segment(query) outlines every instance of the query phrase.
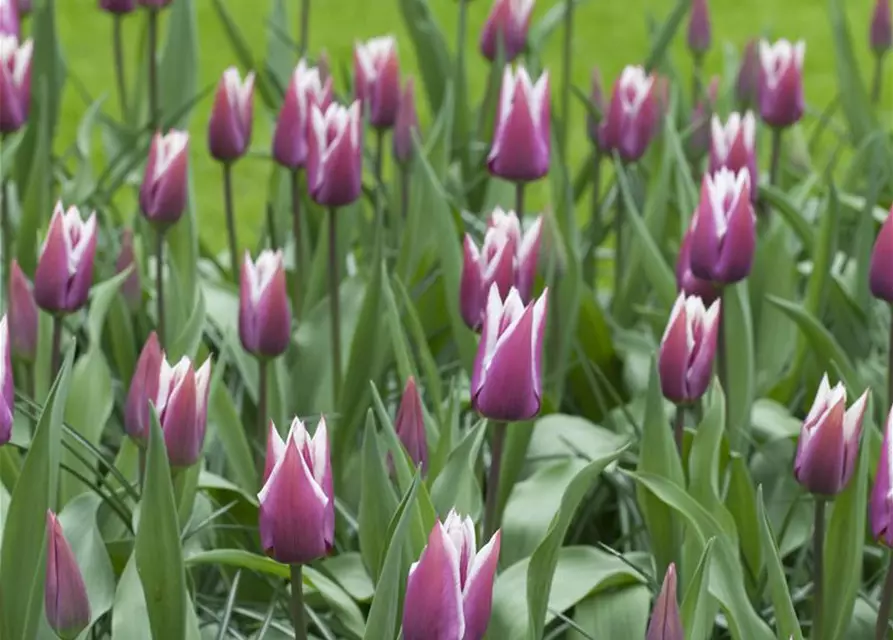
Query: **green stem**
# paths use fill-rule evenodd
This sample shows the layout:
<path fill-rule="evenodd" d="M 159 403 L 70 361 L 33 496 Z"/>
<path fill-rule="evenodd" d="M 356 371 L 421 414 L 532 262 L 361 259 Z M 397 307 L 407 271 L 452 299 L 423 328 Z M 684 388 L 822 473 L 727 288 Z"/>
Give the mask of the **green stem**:
<path fill-rule="evenodd" d="M 257 449 L 259 453 L 259 462 L 258 467 L 260 472 L 263 472 L 265 460 L 266 440 L 267 413 L 268 379 L 268 363 L 264 358 L 258 358 L 258 368 L 259 372 L 258 379 L 258 441 L 260 445 Z"/>
<path fill-rule="evenodd" d="M 876 640 L 885 640 L 888 636 L 888 624 L 893 603 L 893 565 L 888 564 L 886 576 L 879 605 L 875 636 Z"/>
<path fill-rule="evenodd" d="M 783 129 L 776 127 L 772 129 L 772 141 L 770 165 L 770 185 L 777 186 L 779 179 L 780 162 L 782 146 L 782 139 Z M 758 187 L 755 185 L 751 185 L 752 190 Z"/>
<path fill-rule="evenodd" d="M 301 207 L 299 183 L 300 178 L 299 169 L 291 170 L 292 227 L 293 233 L 295 270 L 293 299 L 294 315 L 296 319 L 299 317 L 301 306 L 301 285 L 304 263 L 303 257 L 302 236 Z"/>
<path fill-rule="evenodd" d="M 482 530 L 484 540 L 488 540 L 499 527 L 497 508 L 498 504 L 498 496 L 502 457 L 506 434 L 506 422 L 492 422 L 491 460 L 487 478 L 484 519 Z"/>
<path fill-rule="evenodd" d="M 457 92 L 457 105 L 465 104 L 464 100 L 465 92 L 465 45 L 467 30 L 467 10 L 468 0 L 458 0 L 459 8 L 459 15 L 457 28 L 456 57 L 456 69 L 455 84 Z"/>
<path fill-rule="evenodd" d="M 310 8 L 310 0 L 302 0 L 301 10 L 300 27 L 299 57 L 303 58 L 307 52 L 309 44 L 309 30 Z"/>
<path fill-rule="evenodd" d="M 341 337 L 340 333 L 339 264 L 337 241 L 337 209 L 333 206 L 329 211 L 329 288 L 330 306 L 332 365 L 333 406 L 337 406 L 340 396 L 341 376 Z"/>
<path fill-rule="evenodd" d="M 127 121 L 128 110 L 123 47 L 122 26 L 122 16 L 119 14 L 115 14 L 113 20 L 113 51 L 117 89 L 120 108 L 123 120 Z"/>
<path fill-rule="evenodd" d="M 291 611 L 295 636 L 295 640 L 307 640 L 307 635 L 303 596 L 302 565 L 298 564 L 290 564 L 291 588 Z"/>
<path fill-rule="evenodd" d="M 52 323 L 51 363 L 51 375 L 54 379 L 58 373 L 60 367 L 61 353 L 61 341 L 63 326 L 63 319 L 61 315 L 55 314 L 54 313 Z"/>
<path fill-rule="evenodd" d="M 677 405 L 673 425 L 674 438 L 678 452 L 681 458 L 683 454 L 684 433 L 685 415 L 685 407 L 682 405 Z"/>
<path fill-rule="evenodd" d="M 614 288 L 613 295 L 616 300 L 619 296 L 624 272 L 624 258 L 625 260 L 623 241 L 623 226 L 625 213 L 623 199 L 622 190 L 618 189 L 616 199 L 616 209 L 613 222 L 615 241 L 614 278 Z"/>
<path fill-rule="evenodd" d="M 884 55 L 875 55 L 875 63 L 872 83 L 871 98 L 872 104 L 876 105 L 879 103 L 882 93 L 883 77 Z"/>
<path fill-rule="evenodd" d="M 384 187 L 383 176 L 384 156 L 385 136 L 386 132 L 383 128 L 376 129 L 375 174 L 376 182 L 375 215 L 376 225 L 380 227 L 384 230 L 385 221 L 384 210 Z"/>
<path fill-rule="evenodd" d="M 602 232 L 602 224 L 600 212 L 600 192 L 602 153 L 596 148 L 593 155 L 592 174 L 593 189 L 591 203 L 591 218 L 589 227 L 590 233 L 590 247 L 584 267 L 584 275 L 585 281 L 591 283 L 593 287 L 593 291 L 597 291 L 598 286 L 597 279 L 597 252 Z"/>
<path fill-rule="evenodd" d="M 560 130 L 561 138 L 559 148 L 562 162 L 566 165 L 567 161 L 567 148 L 570 123 L 571 87 L 572 61 L 572 45 L 574 9 L 575 0 L 565 0 L 565 15 L 563 52 L 562 99 L 562 124 Z"/>
<path fill-rule="evenodd" d="M 147 457 L 147 450 L 145 444 L 138 444 L 138 481 L 140 489 L 140 495 L 142 498 L 145 482 L 145 477 Z"/>
<path fill-rule="evenodd" d="M 813 621 L 813 640 L 823 640 L 824 578 L 824 549 L 825 527 L 825 514 L 826 502 L 823 497 L 816 496 L 815 511 L 813 560 L 814 564 Z"/>
<path fill-rule="evenodd" d="M 165 306 L 164 283 L 164 233 L 161 229 L 156 229 L 157 234 L 156 241 L 156 291 L 157 313 L 157 335 L 162 348 L 165 346 Z"/>
<path fill-rule="evenodd" d="M 223 178 L 224 200 L 226 221 L 231 270 L 234 279 L 238 278 L 239 267 L 237 235 L 234 216 L 232 189 L 231 162 L 223 162 Z"/>
<path fill-rule="evenodd" d="M 524 210 L 525 183 L 520 181 L 516 183 L 516 197 L 515 212 L 520 221 L 523 218 Z"/>
<path fill-rule="evenodd" d="M 158 52 L 158 9 L 150 8 L 148 12 L 149 67 L 149 112 L 150 131 L 155 131 L 159 128 L 158 89 L 157 58 Z"/>
<path fill-rule="evenodd" d="M 268 245 L 271 250 L 275 251 L 279 249 L 280 247 L 276 226 L 275 213 L 275 209 L 272 202 L 268 201 L 266 205 L 266 220 L 268 240 Z"/>

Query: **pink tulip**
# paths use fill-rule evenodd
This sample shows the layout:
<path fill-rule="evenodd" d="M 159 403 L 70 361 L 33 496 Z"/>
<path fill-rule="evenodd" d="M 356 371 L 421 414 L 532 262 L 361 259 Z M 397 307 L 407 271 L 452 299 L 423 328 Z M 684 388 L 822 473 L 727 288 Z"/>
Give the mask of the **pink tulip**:
<path fill-rule="evenodd" d="M 365 43 L 356 43 L 354 49 L 354 78 L 355 96 L 369 111 L 369 118 L 372 126 L 381 129 L 389 129 L 395 125 L 400 99 L 400 72 L 396 41 L 391 35 L 372 39 Z"/>
<path fill-rule="evenodd" d="M 880 457 L 870 499 L 869 511 L 872 533 L 874 538 L 889 547 L 893 547 L 893 450 L 893 410 L 892 408 L 887 417 L 884 429 L 884 434 L 880 452 Z"/>
<path fill-rule="evenodd" d="M 736 98 L 741 109 L 753 108 L 758 105 L 760 74 L 760 62 L 758 48 L 758 41 L 750 40 L 747 44 L 744 51 L 736 80 Z"/>
<path fill-rule="evenodd" d="M 486 21 L 480 36 L 480 48 L 483 55 L 492 62 L 497 60 L 500 44 L 503 48 L 504 62 L 512 62 L 523 50 L 526 43 L 534 0 L 494 0 L 490 13 Z"/>
<path fill-rule="evenodd" d="M 70 313 L 78 310 L 86 304 L 92 282 L 97 238 L 97 220 L 94 212 L 85 222 L 76 206 L 65 211 L 59 201 L 55 207 L 48 232 L 41 251 L 35 275 L 35 299 L 38 306 L 51 314 Z"/>
<path fill-rule="evenodd" d="M 15 35 L 0 35 L 0 134 L 7 134 L 17 131 L 27 121 L 30 105 L 30 93 L 33 44 L 30 38 L 20 45 Z"/>
<path fill-rule="evenodd" d="M 616 149 L 624 162 L 634 162 L 643 156 L 658 129 L 662 110 L 661 92 L 655 90 L 657 85 L 655 75 L 646 73 L 642 66 L 627 66 L 614 84 L 610 106 L 605 121 L 605 142 L 609 148 Z"/>
<path fill-rule="evenodd" d="M 514 74 L 510 66 L 506 66 L 503 77 L 493 139 L 488 157 L 488 167 L 491 174 L 513 182 L 527 182 L 537 180 L 545 176 L 549 169 L 551 141 L 550 136 L 550 98 L 548 72 L 544 72 L 534 84 L 526 70 L 520 66 Z"/>
<path fill-rule="evenodd" d="M 707 0 L 693 0 L 687 34 L 687 41 L 689 49 L 697 56 L 701 56 L 709 50 L 712 38 L 711 29 L 711 23 L 708 8 Z"/>
<path fill-rule="evenodd" d="M 16 0 L 0 0 L 0 37 L 7 36 L 12 36 L 16 38 L 20 37 L 20 20 L 18 8 Z"/>
<path fill-rule="evenodd" d="M 141 210 L 148 220 L 163 229 L 177 222 L 185 211 L 187 204 L 188 176 L 188 149 L 189 135 L 185 132 L 172 130 L 163 136 L 156 132 L 151 144 L 139 196 Z"/>
<path fill-rule="evenodd" d="M 271 358 L 283 354 L 286 350 L 290 341 L 291 323 L 291 311 L 287 291 L 287 285 L 282 255 L 281 251 L 264 250 L 254 263 L 251 258 L 247 250 L 241 272 L 239 331 L 243 348 L 253 355 L 264 358 Z"/>
<path fill-rule="evenodd" d="M 113 14 L 123 15 L 132 12 L 136 7 L 136 0 L 99 0 L 99 5 L 100 9 Z"/>
<path fill-rule="evenodd" d="M 714 114 L 711 124 L 710 164 L 709 169 L 712 174 L 722 168 L 726 168 L 736 173 L 742 170 L 746 170 L 749 176 L 751 200 L 755 200 L 758 192 L 757 187 L 759 178 L 755 145 L 756 141 L 756 121 L 752 112 L 748 111 L 742 115 L 736 112 L 730 114 L 725 124 Z"/>
<path fill-rule="evenodd" d="M 362 125 L 360 111 L 360 102 L 356 101 L 348 108 L 333 103 L 324 111 L 316 105 L 312 105 L 308 133 L 308 151 L 307 174 L 309 191 L 313 200 L 322 206 L 337 207 L 352 203 L 360 196 L 362 184 Z"/>
<path fill-rule="evenodd" d="M 721 302 L 717 299 L 707 309 L 700 297 L 680 295 L 673 308 L 660 346 L 659 361 L 659 371 L 662 390 L 665 397 L 675 403 L 682 405 L 690 404 L 704 395 L 710 382 L 717 345 Z"/>
<path fill-rule="evenodd" d="M 414 378 L 410 376 L 405 386 L 395 421 L 395 430 L 401 442 L 415 465 L 420 466 L 423 473 L 427 472 L 428 464 L 428 449 L 423 410 L 421 398 Z"/>
<path fill-rule="evenodd" d="M 398 164 L 405 167 L 411 160 L 414 154 L 413 134 L 417 135 L 419 130 L 415 99 L 413 78 L 409 77 L 406 81 L 404 90 L 401 96 L 395 126 L 393 138 L 393 153 Z"/>
<path fill-rule="evenodd" d="M 691 266 L 691 243 L 692 231 L 696 223 L 693 218 L 691 225 L 683 237 L 680 248 L 676 266 L 676 277 L 678 290 L 688 296 L 699 296 L 707 306 L 719 297 L 720 291 L 711 281 L 701 279 L 694 275 Z"/>
<path fill-rule="evenodd" d="M 46 619 L 49 625 L 58 636 L 65 640 L 75 640 L 91 623 L 91 608 L 83 577 L 71 547 L 64 535 L 60 522 L 51 510 L 47 510 L 46 519 L 47 554 L 45 588 L 44 592 Z"/>
<path fill-rule="evenodd" d="M 805 41 L 800 41 L 795 44 L 783 39 L 771 44 L 764 40 L 760 42 L 760 81 L 759 98 L 761 119 L 771 126 L 781 128 L 790 126 L 799 121 L 805 111 L 803 88 L 803 65 L 805 53 Z"/>
<path fill-rule="evenodd" d="M 665 575 L 661 590 L 656 601 L 648 627 L 645 640 L 684 640 L 685 636 L 680 614 L 677 597 L 677 579 L 675 565 L 671 563 Z"/>
<path fill-rule="evenodd" d="M 321 69 L 310 67 L 301 59 L 292 74 L 285 98 L 277 119 L 274 133 L 272 154 L 276 162 L 285 167 L 294 170 L 304 167 L 308 153 L 308 126 L 312 106 L 318 106 L 324 113 L 328 108 L 332 99 L 332 83 L 330 78 L 322 79 Z"/>
<path fill-rule="evenodd" d="M 14 392 L 9 329 L 7 316 L 0 317 L 0 446 L 10 441 L 14 417 Z"/>
<path fill-rule="evenodd" d="M 883 224 L 876 240 L 871 256 L 869 272 L 869 278 L 870 290 L 876 298 L 893 303 L 893 208 Z"/>
<path fill-rule="evenodd" d="M 890 0 L 877 0 L 873 11 L 870 29 L 870 45 L 872 50 L 876 55 L 880 56 L 889 51 L 893 42 L 893 25 L 891 25 L 891 13 Z"/>
<path fill-rule="evenodd" d="M 230 67 L 225 70 L 217 88 L 214 104 L 209 123 L 208 142 L 211 156 L 222 162 L 230 162 L 237 159 L 246 153 L 250 144 L 252 129 L 254 78 L 254 72 L 248 73 L 243 82 L 236 67 Z"/>
<path fill-rule="evenodd" d="M 39 313 L 34 297 L 32 285 L 21 269 L 17 261 L 13 259 L 11 265 L 10 279 L 8 289 L 10 295 L 9 316 L 9 331 L 11 335 L 12 351 L 14 355 L 28 362 L 33 362 L 36 357 L 38 334 Z"/>

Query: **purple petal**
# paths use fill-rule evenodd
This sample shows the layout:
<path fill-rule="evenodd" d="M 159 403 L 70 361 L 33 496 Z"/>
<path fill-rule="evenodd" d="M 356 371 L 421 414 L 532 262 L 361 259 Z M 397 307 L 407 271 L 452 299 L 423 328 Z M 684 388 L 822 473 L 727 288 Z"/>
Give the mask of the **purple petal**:
<path fill-rule="evenodd" d="M 68 253 L 63 220 L 63 211 L 59 202 L 56 207 L 52 217 L 43 250 L 40 256 L 35 274 L 35 300 L 40 307 L 50 313 L 58 313 L 66 310 L 66 298 L 69 280 L 68 261 Z"/>
<path fill-rule="evenodd" d="M 501 541 L 501 531 L 497 531 L 490 540 L 476 555 L 463 590 L 463 606 L 465 621 L 465 632 L 463 640 L 480 640 L 484 637 L 491 616 L 492 598 L 493 587 L 498 563 Z"/>
<path fill-rule="evenodd" d="M 462 640 L 465 629 L 457 554 L 442 525 L 438 520 L 432 529 L 428 543 L 418 562 L 411 567 L 408 578 L 403 613 L 403 640 Z"/>
<path fill-rule="evenodd" d="M 893 303 L 893 208 L 882 226 L 877 238 L 871 255 L 869 275 L 870 290 L 875 297 Z"/>
<path fill-rule="evenodd" d="M 47 555 L 45 593 L 45 608 L 47 621 L 52 629 L 62 638 L 74 638 L 91 623 L 91 609 L 84 581 L 73 552 L 63 533 L 60 523 L 53 512 L 48 509 L 46 521 Z"/>
<path fill-rule="evenodd" d="M 646 634 L 646 640 L 684 640 L 684 633 L 681 621 L 677 598 L 677 581 L 675 565 L 671 564 L 668 569 L 664 579 L 661 591 L 655 604 Z"/>
<path fill-rule="evenodd" d="M 172 391 L 163 413 L 162 424 L 166 446 L 171 465 L 175 467 L 189 467 L 199 459 L 201 453 L 200 448 L 196 447 L 196 434 L 197 420 L 196 416 L 197 398 L 195 373 L 190 366 L 182 379 Z"/>

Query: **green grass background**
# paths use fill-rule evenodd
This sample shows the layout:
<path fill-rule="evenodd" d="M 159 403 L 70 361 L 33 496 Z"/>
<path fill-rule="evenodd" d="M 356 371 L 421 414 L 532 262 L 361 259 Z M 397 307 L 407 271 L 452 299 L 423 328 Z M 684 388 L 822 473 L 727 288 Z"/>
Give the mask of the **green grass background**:
<path fill-rule="evenodd" d="M 830 25 L 823 0 L 710 0 L 715 44 L 705 60 L 709 73 L 722 72 L 727 49 L 740 49 L 749 38 L 760 34 L 806 40 L 806 92 L 809 105 L 819 110 L 833 97 L 836 85 Z M 675 4 L 675 0 L 590 0 L 577 7 L 573 46 L 573 83 L 588 91 L 591 69 L 598 64 L 608 87 L 624 64 L 642 61 L 649 49 L 649 16 L 662 20 Z M 398 38 L 403 73 L 417 73 L 414 53 L 399 11 L 398 0 L 311 0 L 310 50 L 315 53 L 324 48 L 329 52 L 337 81 L 342 79 L 341 66 L 350 65 L 353 42 L 389 32 Z M 107 92 L 106 109 L 117 111 L 111 50 L 112 19 L 98 10 L 92 0 L 69 0 L 58 3 L 60 35 L 69 70 L 94 98 Z M 210 95 L 196 106 L 191 119 L 191 158 L 195 180 L 202 237 L 218 249 L 225 245 L 219 165 L 209 158 L 206 148 L 206 128 L 212 101 Z M 243 243 L 253 240 L 262 222 L 270 164 L 263 158 L 249 157 L 236 164 L 234 183 L 237 216 Z M 215 82 L 226 67 L 237 60 L 210 0 L 196 0 L 199 28 L 200 87 Z M 255 60 L 264 59 L 270 3 L 266 0 L 226 0 L 226 5 L 253 49 Z M 480 100 L 487 73 L 487 64 L 477 51 L 477 38 L 490 6 L 487 0 L 470 2 L 468 37 L 466 43 L 471 99 Z M 867 78 L 872 64 L 867 44 L 868 23 L 874 0 L 846 0 L 855 46 Z M 69 82 L 64 99 L 57 150 L 73 142 L 77 126 L 88 104 Z M 456 0 L 429 0 L 448 42 L 455 47 L 458 7 Z M 267 113 L 258 96 L 255 101 L 254 150 L 264 153 L 269 149 L 274 114 Z M 576 167 L 588 154 L 583 108 L 575 101 L 573 113 L 571 160 Z M 562 33 L 559 28 L 550 40 L 544 59 L 553 76 L 553 92 L 560 90 Z M 145 16 L 139 11 L 126 19 L 127 46 L 132 61 Z M 673 63 L 681 70 L 691 67 L 682 30 L 671 51 Z M 289 30 L 296 38 L 299 1 L 289 0 Z M 545 14 L 558 0 L 537 0 L 533 21 Z M 890 103 L 892 74 L 888 70 L 884 104 Z M 420 106 L 423 127 L 431 119 L 424 104 Z"/>

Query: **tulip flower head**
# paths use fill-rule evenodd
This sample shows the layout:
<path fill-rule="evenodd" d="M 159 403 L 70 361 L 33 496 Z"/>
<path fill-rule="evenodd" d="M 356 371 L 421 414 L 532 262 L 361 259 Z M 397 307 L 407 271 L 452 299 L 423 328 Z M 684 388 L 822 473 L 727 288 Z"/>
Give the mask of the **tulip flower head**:
<path fill-rule="evenodd" d="M 32 362 L 36 359 L 39 315 L 31 284 L 21 269 L 17 261 L 13 259 L 11 266 L 9 286 L 10 303 L 8 311 L 9 331 L 11 336 L 12 354 L 28 362 Z"/>
<path fill-rule="evenodd" d="M 746 111 L 743 116 L 738 112 L 731 113 L 724 125 L 718 116 L 714 115 L 711 122 L 710 162 L 709 167 L 710 173 L 715 172 L 722 168 L 726 168 L 736 173 L 742 170 L 746 170 L 749 176 L 751 199 L 755 199 L 757 194 L 758 174 L 755 145 L 756 137 L 756 119 L 751 111 Z"/>
<path fill-rule="evenodd" d="M 750 40 L 745 47 L 738 73 L 736 80 L 735 90 L 737 102 L 742 110 L 756 107 L 758 103 L 760 76 L 760 60 L 757 40 Z"/>
<path fill-rule="evenodd" d="M 113 14 L 123 15 L 132 12 L 136 7 L 136 0 L 99 0 L 99 5 L 100 9 Z"/>
<path fill-rule="evenodd" d="M 701 56 L 709 50 L 711 43 L 712 36 L 710 19 L 707 0 L 693 0 L 687 34 L 687 42 L 689 48 L 695 56 Z"/>
<path fill-rule="evenodd" d="M 803 88 L 803 65 L 805 53 L 805 41 L 799 41 L 795 44 L 783 39 L 773 44 L 761 40 L 759 49 L 760 69 L 759 100 L 761 117 L 768 125 L 779 128 L 788 127 L 799 121 L 805 111 Z"/>
<path fill-rule="evenodd" d="M 276 162 L 285 167 L 294 170 L 304 167 L 307 160 L 308 148 L 308 125 L 311 108 L 315 104 L 325 113 L 332 99 L 332 83 L 330 78 L 323 79 L 319 69 L 307 65 L 301 58 L 292 74 L 282 107 L 277 118 L 273 140 L 272 154 Z"/>
<path fill-rule="evenodd" d="M 485 634 L 491 617 L 492 595 L 501 542 L 501 531 L 497 532 L 478 552 L 476 542 L 474 525 L 470 517 L 461 518 L 453 509 L 444 522 L 437 521 L 429 536 L 428 543 L 417 562 L 413 563 L 408 574 L 403 616 L 403 637 L 407 640 L 481 640 Z"/>
<path fill-rule="evenodd" d="M 519 66 L 514 73 L 509 65 L 504 71 L 493 139 L 488 159 L 488 167 L 491 174 L 513 182 L 527 182 L 540 179 L 548 172 L 550 160 L 550 98 L 548 73 L 544 72 L 534 84 L 524 67 Z"/>
<path fill-rule="evenodd" d="M 893 303 L 893 208 L 881 228 L 872 252 L 869 271 L 869 283 L 872 294 L 877 298 Z"/>
<path fill-rule="evenodd" d="M 610 151 L 606 138 L 606 118 L 607 112 L 604 97 L 602 79 L 600 70 L 597 67 L 592 70 L 591 83 L 590 102 L 596 114 L 587 113 L 587 130 L 590 140 L 600 153 L 605 153 Z"/>
<path fill-rule="evenodd" d="M 10 440 L 14 417 L 14 394 L 9 327 L 7 316 L 0 317 L 0 445 L 6 444 Z"/>
<path fill-rule="evenodd" d="M 826 374 L 821 382 L 812 407 L 803 423 L 798 443 L 794 466 L 794 476 L 810 492 L 824 496 L 834 496 L 846 487 L 853 472 L 857 460 L 860 435 L 869 392 L 865 392 L 846 410 L 847 393 L 843 384 L 839 383 L 831 388 Z"/>
<path fill-rule="evenodd" d="M 331 465 L 325 420 L 321 419 L 312 439 L 302 422 L 295 417 L 285 442 L 281 440 L 274 426 L 270 428 L 267 455 L 267 465 L 270 469 L 259 495 L 259 526 L 261 543 L 267 555 L 282 563 L 291 564 L 305 564 L 324 556 L 332 549 L 334 541 L 334 496 Z M 271 456 L 275 457 L 275 462 L 270 464 Z"/>
<path fill-rule="evenodd" d="M 893 44 L 893 25 L 891 25 L 891 13 L 890 0 L 876 0 L 870 27 L 870 45 L 872 50 L 877 56 L 881 56 L 888 52 Z"/>
<path fill-rule="evenodd" d="M 310 194 L 314 201 L 321 205 L 335 207 L 350 204 L 358 198 L 361 192 L 362 164 L 362 126 L 359 101 L 355 101 L 349 108 L 332 103 L 324 111 L 316 105 L 312 105 L 308 133 L 308 152 L 307 175 Z"/>
<path fill-rule="evenodd" d="M 671 563 L 666 572 L 660 593 L 654 606 L 647 630 L 645 640 L 684 640 L 685 636 L 681 620 L 677 597 L 677 577 L 675 565 Z"/>
<path fill-rule="evenodd" d="M 646 72 L 643 67 L 630 65 L 625 68 L 613 87 L 612 97 L 605 124 L 605 140 L 609 148 L 616 149 L 624 162 L 634 162 L 642 157 L 658 129 L 661 114 L 655 76 Z"/>
<path fill-rule="evenodd" d="M 256 262 L 251 261 L 250 253 L 246 252 L 241 272 L 241 281 L 239 327 L 241 342 L 246 351 L 258 357 L 267 358 L 275 357 L 285 352 L 289 344 L 291 327 L 291 311 L 287 291 L 287 287 L 282 252 L 266 250 L 261 253 Z"/>
<path fill-rule="evenodd" d="M 71 313 L 78 310 L 86 304 L 92 282 L 96 249 L 97 220 L 93 212 L 85 222 L 76 206 L 65 211 L 60 201 L 55 208 L 47 235 L 42 247 L 35 274 L 35 299 L 38 306 L 51 314 Z"/>
<path fill-rule="evenodd" d="M 542 349 L 545 326 L 548 290 L 544 290 L 540 298 L 525 307 L 516 288 L 511 289 L 504 303 L 495 284 L 490 287 L 480 341 L 474 367 L 471 388 L 473 408 L 485 417 L 504 422 L 526 420 L 535 416 L 541 408 Z"/>
<path fill-rule="evenodd" d="M 388 129 L 394 126 L 400 102 L 400 74 L 396 39 L 390 35 L 371 39 L 365 43 L 356 43 L 354 49 L 354 80 L 356 99 L 369 109 L 369 118 L 372 126 L 381 129 Z"/>
<path fill-rule="evenodd" d="M 230 162 L 244 155 L 247 151 L 251 140 L 253 108 L 254 72 L 249 72 L 243 81 L 236 67 L 229 67 L 224 72 L 218 85 L 213 108 L 209 122 L 208 143 L 211 156 L 222 162 Z"/>
<path fill-rule="evenodd" d="M 121 248 L 117 257 L 115 267 L 116 274 L 122 273 L 129 268 L 130 271 L 121 287 L 121 293 L 131 311 L 138 311 L 142 304 L 142 290 L 139 267 L 136 261 L 136 257 L 134 252 L 133 233 L 131 229 L 124 229 L 121 235 Z"/>
<path fill-rule="evenodd" d="M 414 377 L 410 377 L 405 386 L 395 421 L 395 430 L 401 442 L 415 465 L 421 467 L 423 474 L 428 470 L 428 449 L 422 402 Z"/>
<path fill-rule="evenodd" d="M 511 62 L 522 52 L 525 47 L 534 0 L 494 0 L 493 4 L 480 36 L 480 49 L 485 58 L 492 62 L 496 61 L 500 52 L 499 47 L 501 46 L 505 62 Z"/>
<path fill-rule="evenodd" d="M 893 467 L 893 450 L 893 409 L 890 410 L 885 425 L 884 434 L 877 471 L 872 489 L 870 503 L 870 518 L 873 537 L 889 547 L 893 547 Z"/>
<path fill-rule="evenodd" d="M 696 296 L 701 298 L 707 306 L 719 297 L 720 291 L 711 281 L 701 279 L 694 275 L 691 266 L 691 241 L 693 229 L 695 222 L 693 218 L 691 225 L 683 236 L 676 265 L 676 273 L 677 289 L 687 296 Z"/>
<path fill-rule="evenodd" d="M 18 7 L 15 0 L 0 0 L 0 37 L 5 36 L 12 36 L 16 38 L 20 37 L 20 20 Z"/>
<path fill-rule="evenodd" d="M 151 143 L 143 180 L 140 190 L 140 206 L 144 216 L 157 227 L 164 229 L 178 221 L 186 209 L 187 199 L 188 165 L 188 150 L 189 134 L 182 131 L 172 130 L 163 136 L 157 132 Z"/>
<path fill-rule="evenodd" d="M 406 82 L 401 96 L 395 126 L 393 138 L 393 152 L 397 163 L 404 167 L 410 162 L 414 153 L 413 134 L 417 135 L 419 130 L 415 99 L 413 78 L 409 77 Z"/>
<path fill-rule="evenodd" d="M 721 302 L 717 299 L 707 309 L 700 297 L 680 294 L 673 308 L 660 346 L 659 371 L 662 391 L 666 398 L 679 405 L 691 404 L 704 395 L 710 382 L 717 345 Z"/>
<path fill-rule="evenodd" d="M 17 131 L 27 121 L 30 105 L 31 68 L 33 48 L 32 40 L 28 39 L 20 45 L 16 35 L 4 35 L 0 32 L 0 135 Z"/>
<path fill-rule="evenodd" d="M 47 554 L 46 558 L 45 607 L 47 621 L 55 633 L 64 640 L 73 640 L 91 623 L 91 608 L 85 584 L 72 549 L 65 537 L 59 520 L 51 510 L 47 510 L 46 523 Z"/>

